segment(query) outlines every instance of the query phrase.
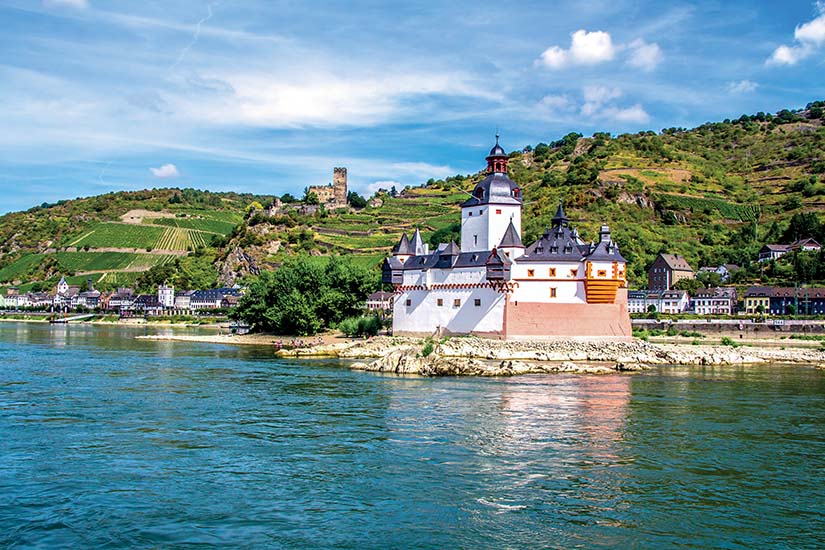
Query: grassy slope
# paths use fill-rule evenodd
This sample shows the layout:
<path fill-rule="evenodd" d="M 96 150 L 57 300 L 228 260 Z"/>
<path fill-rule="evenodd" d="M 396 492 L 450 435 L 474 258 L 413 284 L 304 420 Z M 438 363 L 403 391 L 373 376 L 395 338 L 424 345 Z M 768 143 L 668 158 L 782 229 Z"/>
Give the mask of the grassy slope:
<path fill-rule="evenodd" d="M 631 283 L 643 283 L 647 266 L 659 251 L 677 252 L 686 256 L 694 267 L 722 262 L 742 263 L 753 257 L 764 240 L 774 240 L 793 213 L 825 210 L 825 186 L 818 181 L 825 155 L 825 127 L 804 112 L 771 121 L 742 119 L 732 122 L 707 124 L 691 130 L 669 129 L 657 135 L 651 132 L 613 137 L 598 134 L 577 140 L 575 136 L 511 155 L 510 175 L 525 191 L 524 241 L 533 241 L 548 223 L 561 199 L 569 216 L 586 239 L 595 239 L 600 223 L 608 223 L 630 265 Z M 266 204 L 267 197 L 183 192 L 183 203 L 169 204 L 174 190 L 158 190 L 133 193 L 115 193 L 0 217 L 0 251 L 8 253 L 0 262 L 0 282 L 36 269 L 44 257 L 31 255 L 54 243 L 76 242 L 98 246 L 175 247 L 209 246 L 216 233 L 225 234 L 243 219 L 244 208 L 254 199 Z M 377 263 L 403 233 L 420 226 L 425 236 L 458 221 L 458 206 L 482 173 L 410 188 L 397 198 L 383 196 L 384 205 L 359 211 L 266 221 L 253 227 L 244 224 L 234 232 L 228 245 L 265 248 L 274 239 L 284 244 L 278 253 L 264 256 L 265 263 L 277 264 L 290 254 L 313 250 L 363 255 L 367 263 Z M 139 230 L 123 226 L 122 232 L 152 232 L 132 241 L 122 235 L 105 235 L 117 224 L 109 224 L 131 208 L 166 209 L 195 217 L 148 220 Z M 62 257 L 60 267 L 82 264 Z M 775 222 L 780 230 L 768 233 Z M 121 273 L 126 280 L 134 275 Z"/>

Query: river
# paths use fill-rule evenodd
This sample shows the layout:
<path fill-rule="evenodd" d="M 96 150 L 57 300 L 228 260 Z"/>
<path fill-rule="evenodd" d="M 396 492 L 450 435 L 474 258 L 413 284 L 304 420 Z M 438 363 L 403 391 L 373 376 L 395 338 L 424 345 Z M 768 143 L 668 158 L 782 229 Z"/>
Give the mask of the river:
<path fill-rule="evenodd" d="M 802 366 L 730 368 L 666 367 L 640 374 L 598 376 L 542 375 L 496 379 L 399 377 L 352 371 L 333 360 L 299 361 L 276 359 L 269 349 L 139 340 L 133 336 L 160 329 L 1 323 L 0 340 L 0 547 L 74 548 L 203 546 L 296 548 L 317 547 L 360 548 L 825 548 L 825 372 Z"/>

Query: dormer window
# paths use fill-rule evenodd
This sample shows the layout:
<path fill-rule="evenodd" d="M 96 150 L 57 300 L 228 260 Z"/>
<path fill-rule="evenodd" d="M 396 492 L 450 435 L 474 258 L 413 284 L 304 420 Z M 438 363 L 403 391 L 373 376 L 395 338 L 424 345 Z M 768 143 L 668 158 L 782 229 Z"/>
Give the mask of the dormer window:
<path fill-rule="evenodd" d="M 551 246 L 550 251 L 551 254 L 557 254 L 559 249 L 558 248 L 557 246 Z"/>
<path fill-rule="evenodd" d="M 520 196 L 520 192 L 519 188 L 514 188 L 513 191 L 513 195 L 516 199 L 517 198 Z"/>
<path fill-rule="evenodd" d="M 484 193 L 483 189 L 480 187 L 478 188 L 476 188 L 474 194 L 475 197 L 480 200 L 483 199 Z"/>

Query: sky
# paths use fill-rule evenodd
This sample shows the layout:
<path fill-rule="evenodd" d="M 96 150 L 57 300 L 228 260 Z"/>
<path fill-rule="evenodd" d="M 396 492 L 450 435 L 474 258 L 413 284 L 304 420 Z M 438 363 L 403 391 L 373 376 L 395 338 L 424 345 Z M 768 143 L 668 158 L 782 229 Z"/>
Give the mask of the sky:
<path fill-rule="evenodd" d="M 282 2 L 278 0 L 143 0 L 136 2 L 97 0 L 0 0 L 0 214 L 48 202 L 115 191 L 163 187 L 183 187 L 264 194 L 301 193 L 305 186 L 330 183 L 334 166 L 347 166 L 350 188 L 367 195 L 381 187 L 417 185 L 428 179 L 480 171 L 498 129 L 507 151 L 554 140 L 572 131 L 623 133 L 699 124 L 764 111 L 803 107 L 810 101 L 825 99 L 825 2 L 724 0 L 686 2 L 609 0 L 534 2 Z"/>

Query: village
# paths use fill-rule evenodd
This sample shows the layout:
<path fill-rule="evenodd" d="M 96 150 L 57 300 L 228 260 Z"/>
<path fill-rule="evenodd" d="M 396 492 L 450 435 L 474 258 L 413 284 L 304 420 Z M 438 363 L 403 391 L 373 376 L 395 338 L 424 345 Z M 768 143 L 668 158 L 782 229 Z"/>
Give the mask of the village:
<path fill-rule="evenodd" d="M 703 266 L 696 272 L 682 255 L 662 253 L 658 255 L 648 270 L 648 288 L 628 291 L 628 310 L 631 315 L 658 314 L 672 315 L 691 314 L 702 316 L 764 316 L 790 316 L 794 315 L 809 316 L 825 315 L 825 288 L 801 286 L 788 287 L 755 285 L 744 288 L 728 284 L 741 267 L 733 264 L 714 266 Z M 812 238 L 805 238 L 788 245 L 767 244 L 760 249 L 757 262 L 763 264 L 776 261 L 786 254 L 796 252 L 819 253 L 822 246 Z M 697 287 L 692 292 L 679 287 Z M 719 283 L 705 286 L 702 282 Z"/>

